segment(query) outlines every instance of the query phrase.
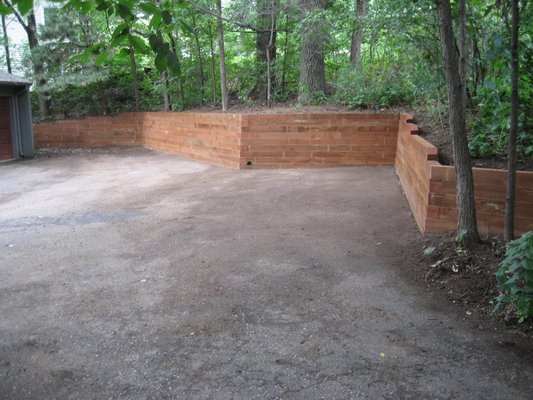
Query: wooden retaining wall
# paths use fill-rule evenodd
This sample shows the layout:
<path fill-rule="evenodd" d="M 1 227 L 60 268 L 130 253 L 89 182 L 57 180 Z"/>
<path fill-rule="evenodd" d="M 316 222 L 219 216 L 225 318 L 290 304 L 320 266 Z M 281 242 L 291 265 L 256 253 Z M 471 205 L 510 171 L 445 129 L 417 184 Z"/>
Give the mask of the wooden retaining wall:
<path fill-rule="evenodd" d="M 241 168 L 288 168 L 369 165 L 394 165 L 398 128 L 398 114 L 357 113 L 323 113 L 319 114 L 246 115 L 242 115 L 242 137 Z"/>
<path fill-rule="evenodd" d="M 455 172 L 453 166 L 443 166 L 437 160 L 437 148 L 417 135 L 418 129 L 412 122 L 412 116 L 401 114 L 400 120 L 397 155 L 395 165 L 397 173 L 415 219 L 422 232 L 439 232 L 452 231 L 457 228 L 456 207 Z M 507 171 L 482 168 L 473 168 L 474 186 L 479 233 L 502 233 L 504 226 L 504 214 Z M 533 172 L 519 171 L 517 175 L 516 192 L 515 229 L 517 234 L 533 229 Z"/>
<path fill-rule="evenodd" d="M 325 167 L 360 165 L 394 165 L 403 189 L 418 226 L 423 233 L 456 230 L 455 175 L 453 166 L 442 166 L 437 159 L 437 148 L 417 135 L 418 129 L 412 122 L 412 115 L 403 114 L 348 113 L 249 115 L 212 113 L 174 113 L 142 112 L 106 117 L 91 117 L 81 120 L 68 120 L 33 125 L 35 147 L 95 147 L 113 145 L 140 145 L 215 165 L 238 169 Z M 507 171 L 473 168 L 479 230 L 483 233 L 502 233 L 503 220 Z M 516 228 L 517 234 L 533 229 L 533 172 L 517 172 Z"/>
<path fill-rule="evenodd" d="M 139 120 L 139 129 L 143 133 L 141 143 L 146 147 L 167 152 L 191 159 L 219 166 L 235 169 L 239 169 L 240 164 L 241 138 L 241 115 L 214 113 L 173 113 L 143 112 Z"/>
<path fill-rule="evenodd" d="M 480 233 L 502 233 L 504 228 L 504 216 L 507 170 L 502 170 L 479 168 L 473 168 L 474 186 L 478 227 Z M 429 200 L 427 209 L 426 232 L 438 232 L 456 229 L 456 209 L 455 172 L 453 166 L 434 165 L 430 169 L 430 181 Z M 533 172 L 518 171 L 516 179 L 515 228 L 517 235 L 533 229 Z"/>
<path fill-rule="evenodd" d="M 429 167 L 432 165 L 437 165 L 438 152 L 437 148 L 422 138 L 418 136 L 418 127 L 412 123 L 412 117 L 401 113 L 399 123 L 397 149 L 395 163 L 395 168 L 405 195 L 407 199 L 418 227 L 423 233 L 426 229 L 427 209 L 429 194 Z"/>
<path fill-rule="evenodd" d="M 34 144 L 36 148 L 49 147 L 65 148 L 86 147 L 103 147 L 113 145 L 140 145 L 142 133 L 139 129 L 139 118 L 142 113 L 125 113 L 114 116 L 90 117 L 78 120 L 61 120 L 52 122 L 33 124 Z"/>
<path fill-rule="evenodd" d="M 91 117 L 80 120 L 67 120 L 33 125 L 36 147 L 93 147 L 111 145 L 136 144 L 219 166 L 240 169 L 293 168 L 362 165 L 394 165 L 398 127 L 398 114 L 357 113 L 299 114 L 266 115 L 262 114 L 180 113 L 142 112 L 138 113 L 127 113 L 110 117 Z"/>

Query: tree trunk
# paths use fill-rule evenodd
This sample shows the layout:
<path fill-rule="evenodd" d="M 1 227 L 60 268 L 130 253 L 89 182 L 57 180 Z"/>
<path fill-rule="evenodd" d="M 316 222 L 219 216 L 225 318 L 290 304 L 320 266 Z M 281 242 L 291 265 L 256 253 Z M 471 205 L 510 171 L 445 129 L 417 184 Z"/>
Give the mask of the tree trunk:
<path fill-rule="evenodd" d="M 101 113 L 103 115 L 107 115 L 109 111 L 108 102 L 108 97 L 109 97 L 102 81 L 98 81 L 98 89 L 100 97 L 99 101 Z"/>
<path fill-rule="evenodd" d="M 203 59 L 201 51 L 201 47 L 199 39 L 197 32 L 196 19 L 193 14 L 193 32 L 195 40 L 200 71 L 201 90 L 202 98 L 202 102 L 204 101 L 205 91 L 205 79 L 204 72 Z"/>
<path fill-rule="evenodd" d="M 163 86 L 163 111 L 167 112 L 170 111 L 170 102 L 168 90 L 168 72 L 166 69 L 161 75 L 162 82 Z"/>
<path fill-rule="evenodd" d="M 130 57 L 130 61 L 132 76 L 132 88 L 134 93 L 135 103 L 135 111 L 140 111 L 140 97 L 138 81 L 137 67 L 135 57 L 134 51 L 133 44 L 130 39 L 129 53 Z"/>
<path fill-rule="evenodd" d="M 267 106 L 270 107 L 271 105 L 271 98 L 273 82 L 272 64 L 273 60 L 272 54 L 272 50 L 274 50 L 274 57 L 275 55 L 275 35 L 276 15 L 275 0 L 271 0 L 271 21 L 269 42 L 266 50 L 267 60 Z"/>
<path fill-rule="evenodd" d="M 480 67 L 480 62 L 481 56 L 480 51 L 478 45 L 478 41 L 474 29 L 472 36 L 472 73 L 473 77 L 472 90 L 472 96 L 475 97 L 477 93 L 477 89 L 480 84 L 484 79 L 482 76 L 482 71 Z"/>
<path fill-rule="evenodd" d="M 468 55 L 467 36 L 466 19 L 465 0 L 458 0 L 459 33 L 459 39 L 458 43 L 459 51 L 459 72 L 461 79 L 462 89 L 463 103 L 465 107 L 468 105 L 468 89 L 467 85 L 468 63 Z"/>
<path fill-rule="evenodd" d="M 519 0 L 512 0 L 512 17 L 511 40 L 511 101 L 510 126 L 508 152 L 508 167 L 507 185 L 505 209 L 505 218 L 504 239 L 507 241 L 514 239 L 514 220 L 515 198 L 516 174 L 516 148 L 518 124 L 518 112 L 519 102 L 518 89 L 519 67 L 518 33 L 519 31 Z"/>
<path fill-rule="evenodd" d="M 283 58 L 281 78 L 281 89 L 285 94 L 286 88 L 287 65 L 288 54 L 289 36 L 289 15 L 287 11 L 286 15 L 285 28 L 285 36 L 283 50 Z"/>
<path fill-rule="evenodd" d="M 1 17 L 2 22 L 2 26 L 4 38 L 4 46 L 6 58 L 6 62 L 8 71 L 8 73 L 12 73 L 11 61 L 9 45 L 9 39 L 7 33 L 6 23 L 4 14 Z"/>
<path fill-rule="evenodd" d="M 368 50 L 369 56 L 369 61 L 370 69 L 374 71 L 374 50 L 376 46 L 375 45 L 377 42 L 377 34 L 375 26 L 374 28 L 371 28 L 369 42 Z"/>
<path fill-rule="evenodd" d="M 212 24 L 210 19 L 208 22 L 209 31 L 210 47 L 211 65 L 212 81 L 213 101 L 213 105 L 215 106 L 217 102 L 216 76 L 216 68 L 215 63 L 216 65 L 214 45 L 212 31 Z"/>
<path fill-rule="evenodd" d="M 221 87 L 222 105 L 222 109 L 225 113 L 228 109 L 228 102 L 227 83 L 226 72 L 225 59 L 224 40 L 222 20 L 222 11 L 221 0 L 216 0 L 217 14 L 217 30 L 218 42 L 220 57 L 220 73 Z"/>
<path fill-rule="evenodd" d="M 324 13 L 326 6 L 326 0 L 300 0 L 300 8 L 302 12 L 303 21 L 301 31 L 300 67 L 299 92 L 298 100 L 301 102 L 307 102 L 312 99 L 315 94 L 325 94 L 325 84 L 324 45 L 326 33 L 324 23 Z"/>
<path fill-rule="evenodd" d="M 165 69 L 161 74 L 162 91 L 163 105 L 163 111 L 166 112 L 170 111 L 170 107 L 169 84 L 169 76 L 168 69 Z M 160 41 L 164 40 L 163 39 L 161 30 L 157 29 L 157 35 Z"/>
<path fill-rule="evenodd" d="M 33 9 L 31 11 L 28 15 L 27 21 L 24 21 L 23 17 L 13 5 L 8 0 L 4 0 L 4 2 L 11 10 L 18 21 L 25 31 L 27 35 L 33 66 L 34 78 L 36 81 L 36 85 L 40 115 L 42 119 L 49 114 L 49 102 L 47 98 L 47 94 L 41 88 L 46 84 L 45 71 L 44 66 L 37 51 L 39 44 L 37 33 L 37 28 L 35 16 Z"/>
<path fill-rule="evenodd" d="M 27 34 L 29 46 L 32 57 L 35 78 L 37 83 L 37 92 L 40 116 L 43 118 L 49 115 L 49 102 L 47 99 L 47 94 L 41 89 L 46 83 L 44 66 L 37 52 L 39 44 L 37 33 L 37 29 L 35 16 L 32 9 L 32 12 L 28 15 L 27 24 L 25 28 Z"/>
<path fill-rule="evenodd" d="M 179 104 L 178 109 L 181 111 L 184 107 L 184 92 L 182 75 L 181 66 L 181 60 L 180 62 L 181 55 L 175 39 L 173 35 L 170 33 L 168 33 L 171 44 L 173 50 L 176 56 L 177 60 L 177 72 L 178 88 Z"/>
<path fill-rule="evenodd" d="M 268 81 L 272 81 L 272 74 L 268 72 L 270 63 L 276 58 L 276 49 L 275 44 L 276 40 L 275 23 L 276 25 L 275 12 L 276 5 L 274 0 L 257 0 L 256 6 L 258 15 L 256 37 L 256 82 L 250 97 L 256 98 L 262 101 L 267 101 Z"/>
<path fill-rule="evenodd" d="M 352 34 L 351 42 L 350 61 L 355 67 L 359 69 L 361 57 L 362 31 L 363 26 L 362 19 L 366 13 L 366 0 L 354 0 L 355 14 L 355 20 L 353 29 Z"/>
<path fill-rule="evenodd" d="M 463 101 L 461 80 L 459 73 L 452 27 L 450 0 L 436 0 L 438 10 L 440 33 L 447 87 L 449 108 L 449 119 L 453 140 L 453 152 L 456 176 L 456 188 L 457 194 L 456 198 L 458 219 L 458 240 L 462 241 L 466 246 L 479 241 L 477 226 L 472 169 L 470 157 L 468 151 L 468 145 Z"/>

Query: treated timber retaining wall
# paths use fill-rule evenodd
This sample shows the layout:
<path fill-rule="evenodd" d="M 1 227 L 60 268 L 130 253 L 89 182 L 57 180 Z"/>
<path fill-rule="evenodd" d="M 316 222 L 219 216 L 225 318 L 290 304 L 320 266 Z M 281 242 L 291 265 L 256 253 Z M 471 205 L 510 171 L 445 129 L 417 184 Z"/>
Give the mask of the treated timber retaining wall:
<path fill-rule="evenodd" d="M 143 112 L 123 114 L 111 117 L 92 117 L 81 120 L 67 120 L 33 125 L 36 147 L 94 147 L 112 145 L 136 144 L 219 166 L 223 166 L 235 169 L 254 168 L 288 168 L 349 165 L 394 165 L 398 127 L 398 114 L 352 113 L 257 115 L 209 113 L 171 113 Z"/>
<path fill-rule="evenodd" d="M 363 113 L 300 114 L 265 115 L 261 114 L 174 113 L 142 112 L 103 117 L 91 117 L 81 120 L 68 120 L 34 125 L 35 147 L 96 147 L 112 145 L 140 145 L 215 165 L 236 169 L 273 168 L 327 167 L 357 165 L 394 165 L 416 222 L 423 233 L 456 230 L 455 182 L 454 167 L 439 164 L 437 148 L 417 135 L 418 130 L 410 115 Z M 479 230 L 484 233 L 502 233 L 507 171 L 473 168 Z M 517 172 L 516 227 L 518 233 L 533 229 L 533 172 Z"/>
<path fill-rule="evenodd" d="M 412 122 L 412 116 L 403 114 L 400 118 L 397 154 L 395 168 L 415 219 L 422 232 L 439 232 L 455 230 L 457 226 L 456 213 L 455 171 L 453 166 L 443 166 L 437 160 L 437 148 L 417 135 L 418 129 Z M 473 168 L 474 186 L 478 226 L 481 233 L 503 233 L 504 215 L 507 171 L 482 168 Z M 533 172 L 518 171 L 516 183 L 515 228 L 517 234 L 533 229 Z"/>
<path fill-rule="evenodd" d="M 419 136 L 417 126 L 410 122 L 413 120 L 407 115 L 401 113 L 400 118 L 398 133 L 397 149 L 395 163 L 395 168 L 405 195 L 420 230 L 424 232 L 426 228 L 427 213 L 429 194 L 429 180 L 430 166 L 439 164 L 437 160 L 438 156 L 437 148 Z"/>
<path fill-rule="evenodd" d="M 238 170 L 240 165 L 241 125 L 242 115 L 214 113 L 165 113 L 147 112 L 141 114 L 139 120 L 139 130 L 143 132 L 141 143 L 146 147 L 171 153 L 195 160 L 205 162 L 213 165 L 222 166 Z"/>
<path fill-rule="evenodd" d="M 84 119 L 76 120 L 61 120 L 52 122 L 35 124 L 33 126 L 34 140 L 35 147 L 39 148 L 46 147 L 70 148 L 81 147 L 103 147 L 111 145 L 140 145 L 142 133 L 139 129 L 139 114 L 135 113 L 127 113 L 114 116 L 88 117 Z"/>
<path fill-rule="evenodd" d="M 241 167 L 245 168 L 248 164 L 255 168 L 284 168 L 364 165 L 394 165 L 398 127 L 398 114 L 354 113 L 337 113 L 335 114 L 292 114 L 270 115 L 242 115 Z"/>

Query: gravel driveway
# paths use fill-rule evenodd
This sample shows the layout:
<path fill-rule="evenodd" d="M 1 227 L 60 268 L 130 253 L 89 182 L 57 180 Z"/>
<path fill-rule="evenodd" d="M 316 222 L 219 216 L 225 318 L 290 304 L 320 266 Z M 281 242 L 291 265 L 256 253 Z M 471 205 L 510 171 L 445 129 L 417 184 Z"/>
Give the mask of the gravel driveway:
<path fill-rule="evenodd" d="M 533 376 L 532 344 L 509 333 L 494 333 L 481 321 L 465 315 L 405 277 L 407 249 L 420 245 L 420 236 L 392 168 L 387 167 L 266 171 L 229 171 L 142 149 L 125 149 L 64 155 L 0 164 L 0 398 L 9 399 L 530 399 Z"/>

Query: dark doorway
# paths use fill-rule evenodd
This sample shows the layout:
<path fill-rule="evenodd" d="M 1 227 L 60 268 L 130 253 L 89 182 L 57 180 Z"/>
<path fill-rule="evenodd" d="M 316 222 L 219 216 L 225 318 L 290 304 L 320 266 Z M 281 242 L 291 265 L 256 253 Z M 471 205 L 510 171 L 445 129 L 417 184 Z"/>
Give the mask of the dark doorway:
<path fill-rule="evenodd" d="M 0 160 L 13 159 L 13 150 L 11 130 L 10 115 L 10 103 L 8 97 L 0 97 Z"/>

